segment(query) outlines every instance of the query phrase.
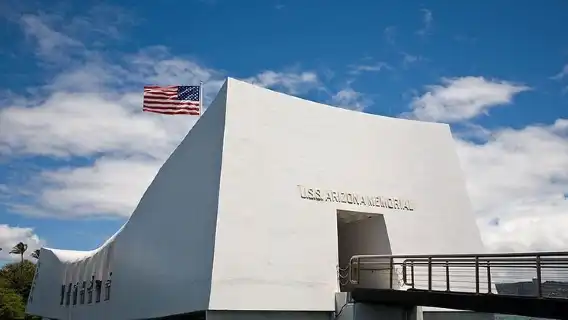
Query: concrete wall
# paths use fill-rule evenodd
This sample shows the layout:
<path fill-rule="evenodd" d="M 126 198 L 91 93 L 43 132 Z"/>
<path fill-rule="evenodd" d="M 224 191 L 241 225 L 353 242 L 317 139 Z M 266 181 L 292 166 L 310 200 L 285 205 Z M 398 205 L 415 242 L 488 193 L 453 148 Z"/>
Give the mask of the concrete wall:
<path fill-rule="evenodd" d="M 74 252 L 54 250 L 40 258 L 40 274 L 35 285 L 33 302 L 28 304 L 28 312 L 54 318 L 107 319 L 127 319 L 155 317 L 198 310 L 287 311 L 333 311 L 337 282 L 338 248 L 337 210 L 383 214 L 392 254 L 479 252 L 483 249 L 467 196 L 464 182 L 448 125 L 388 118 L 335 108 L 303 100 L 230 79 L 213 103 L 161 169 L 128 222 L 119 232 L 99 249 L 89 252 Z M 63 307 L 59 305 L 60 282 L 88 280 L 92 272 L 103 280 L 112 272 L 112 299 L 97 304 Z M 370 206 L 347 200 L 340 193 L 391 198 L 391 207 Z M 314 190 L 323 196 L 326 190 L 334 190 L 337 201 L 307 199 Z M 392 205 L 394 198 L 411 200 L 411 211 Z"/>
<path fill-rule="evenodd" d="M 306 312 L 298 311 L 300 312 L 288 311 L 208 311 L 206 319 L 209 320 L 329 320 L 333 319 L 331 312 Z"/>
<path fill-rule="evenodd" d="M 398 306 L 377 305 L 351 302 L 350 303 L 346 293 L 338 293 L 336 296 L 336 309 L 333 320 L 378 320 L 382 319 L 387 320 L 423 320 L 421 307 L 406 308 Z"/>
<path fill-rule="evenodd" d="M 496 315 L 491 314 L 470 312 L 464 311 L 443 311 L 437 312 L 423 312 L 423 320 L 494 320 Z"/>
<path fill-rule="evenodd" d="M 224 150 L 210 308 L 244 310 L 333 310 L 333 294 L 337 289 L 336 268 L 338 261 L 336 215 L 337 210 L 362 211 L 384 215 L 393 254 L 481 252 L 483 248 L 471 209 L 453 140 L 447 125 L 388 118 L 334 108 L 288 96 L 229 79 Z M 297 185 L 362 194 L 411 199 L 416 210 L 408 211 L 343 203 L 302 199 Z"/>

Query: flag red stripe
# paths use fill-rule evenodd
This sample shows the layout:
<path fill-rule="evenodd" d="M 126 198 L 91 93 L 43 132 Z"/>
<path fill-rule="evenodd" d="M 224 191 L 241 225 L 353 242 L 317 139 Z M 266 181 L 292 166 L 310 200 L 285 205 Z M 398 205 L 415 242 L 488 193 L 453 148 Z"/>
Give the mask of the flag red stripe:
<path fill-rule="evenodd" d="M 181 101 L 169 100 L 171 101 L 166 100 L 152 101 L 147 100 L 143 102 L 143 105 L 157 105 L 178 106 L 200 106 L 199 102 L 187 101 Z"/>
<path fill-rule="evenodd" d="M 189 100 L 179 100 L 175 97 L 169 98 L 148 97 L 144 97 L 143 101 L 160 102 L 175 102 L 179 101 L 180 102 L 189 102 L 199 104 L 199 101 Z"/>
<path fill-rule="evenodd" d="M 198 106 L 199 102 L 192 101 L 168 100 L 145 100 L 143 104 L 162 104 L 175 106 L 179 105 L 183 105 Z"/>
<path fill-rule="evenodd" d="M 200 111 L 192 110 L 187 108 L 175 110 L 163 109 L 147 108 L 143 108 L 143 111 L 148 112 L 163 114 L 172 115 L 176 115 L 180 114 L 185 115 L 196 115 L 196 116 L 200 115 Z"/>
<path fill-rule="evenodd" d="M 149 112 L 158 114 L 169 115 L 185 115 L 198 116 L 200 115 L 199 112 L 171 112 L 159 111 L 155 111 L 145 110 L 145 112 Z"/>
<path fill-rule="evenodd" d="M 146 88 L 145 87 L 144 92 L 176 92 L 179 90 L 175 88 L 173 89 L 150 89 Z"/>
<path fill-rule="evenodd" d="M 150 98 L 151 99 L 177 99 L 177 94 L 171 95 L 167 95 L 149 94 L 145 94 L 144 97 L 146 99 Z"/>
<path fill-rule="evenodd" d="M 164 97 L 162 96 L 168 97 L 173 96 L 177 96 L 177 92 L 170 93 L 158 92 L 146 92 L 145 91 L 144 96 L 157 96 Z"/>
<path fill-rule="evenodd" d="M 143 108 L 156 109 L 164 109 L 179 110 L 183 109 L 194 110 L 200 110 L 200 107 L 196 106 L 170 106 L 152 105 L 143 105 Z"/>
<path fill-rule="evenodd" d="M 176 93 L 179 91 L 176 89 L 144 89 L 145 94 L 146 93 L 155 92 L 163 92 L 172 93 Z"/>
<path fill-rule="evenodd" d="M 178 94 L 177 90 L 175 91 L 165 91 L 159 90 L 161 91 L 144 91 L 144 95 L 176 95 Z"/>
<path fill-rule="evenodd" d="M 195 112 L 199 112 L 201 111 L 197 108 L 157 108 L 145 107 L 142 109 L 147 110 L 163 111 L 174 112 L 178 111 L 182 112 L 187 111 Z"/>
<path fill-rule="evenodd" d="M 168 97 L 173 96 L 177 96 L 177 92 L 170 92 L 172 93 L 166 92 L 144 92 L 144 96 L 163 96 Z"/>

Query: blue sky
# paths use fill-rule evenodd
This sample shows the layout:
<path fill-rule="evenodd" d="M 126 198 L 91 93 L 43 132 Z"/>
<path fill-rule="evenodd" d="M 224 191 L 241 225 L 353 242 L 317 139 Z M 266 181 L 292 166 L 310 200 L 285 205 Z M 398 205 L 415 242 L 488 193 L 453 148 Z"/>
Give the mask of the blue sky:
<path fill-rule="evenodd" d="M 84 250 L 96 247 L 124 223 L 162 163 L 194 122 L 194 118 L 141 114 L 141 89 L 144 84 L 194 84 L 205 80 L 205 94 L 209 102 L 227 76 L 319 102 L 368 113 L 450 123 L 484 241 L 491 251 L 567 249 L 568 237 L 562 226 L 568 225 L 568 65 L 568 3 L 554 0 L 541 4 L 505 0 L 496 2 L 401 1 L 297 1 L 274 0 L 258 1 L 197 0 L 191 1 L 162 1 L 160 6 L 137 1 L 90 2 L 48 1 L 8 1 L 0 5 L 0 155 L 0 247 L 7 247 L 24 240 L 33 248 L 43 245 Z M 0 253 L 0 260 L 10 259 Z"/>

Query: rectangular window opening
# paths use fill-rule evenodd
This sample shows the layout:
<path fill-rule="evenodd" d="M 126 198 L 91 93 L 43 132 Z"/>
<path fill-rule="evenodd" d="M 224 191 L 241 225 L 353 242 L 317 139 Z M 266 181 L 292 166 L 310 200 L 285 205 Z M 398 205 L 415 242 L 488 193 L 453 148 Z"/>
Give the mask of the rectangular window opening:
<path fill-rule="evenodd" d="M 65 296 L 65 291 L 66 287 L 65 285 L 61 285 L 60 301 L 60 305 L 63 305 L 64 304 Z"/>
<path fill-rule="evenodd" d="M 73 290 L 73 305 L 76 305 L 77 304 L 78 288 L 78 283 L 76 283 L 75 285 L 74 283 Z"/>
<path fill-rule="evenodd" d="M 102 282 L 101 280 L 96 280 L 96 303 L 99 303 L 101 300 Z"/>
<path fill-rule="evenodd" d="M 71 297 L 72 283 L 69 283 L 66 295 L 66 305 L 69 306 L 71 301 Z"/>

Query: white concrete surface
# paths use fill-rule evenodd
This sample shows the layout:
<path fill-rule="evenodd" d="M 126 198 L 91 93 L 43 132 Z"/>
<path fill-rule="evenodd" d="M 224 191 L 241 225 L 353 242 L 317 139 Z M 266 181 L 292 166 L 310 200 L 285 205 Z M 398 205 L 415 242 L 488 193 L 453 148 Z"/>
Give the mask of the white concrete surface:
<path fill-rule="evenodd" d="M 38 274 L 28 306 L 28 313 L 59 319 L 135 319 L 206 310 L 334 311 L 334 294 L 338 289 L 336 270 L 338 262 L 338 210 L 383 215 L 390 247 L 377 246 L 392 254 L 471 253 L 484 251 L 465 188 L 465 183 L 448 125 L 389 118 L 336 108 L 288 96 L 229 78 L 215 100 L 161 169 L 124 227 L 100 248 L 87 252 L 74 252 L 42 248 Z M 61 285 L 90 280 L 92 274 L 103 282 L 103 298 L 100 303 L 60 306 Z M 111 271 L 112 275 L 111 297 L 104 301 L 104 284 Z"/>

